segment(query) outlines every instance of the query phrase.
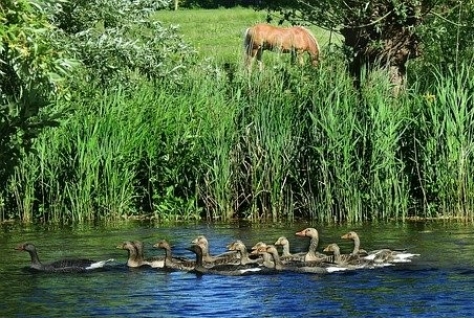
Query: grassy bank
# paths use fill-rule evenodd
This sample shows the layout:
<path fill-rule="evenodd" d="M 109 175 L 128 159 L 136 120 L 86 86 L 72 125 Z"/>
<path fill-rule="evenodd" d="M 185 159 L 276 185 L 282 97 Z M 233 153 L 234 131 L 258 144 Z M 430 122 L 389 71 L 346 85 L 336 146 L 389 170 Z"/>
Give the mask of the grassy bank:
<path fill-rule="evenodd" d="M 242 60 L 243 39 L 243 35 L 246 29 L 256 23 L 266 22 L 266 13 L 263 11 L 256 11 L 252 9 L 244 8 L 223 9 L 205 10 L 199 10 L 181 9 L 177 11 L 162 10 L 156 13 L 155 18 L 166 26 L 171 25 L 176 26 L 183 35 L 183 39 L 195 46 L 202 61 L 207 59 L 215 63 L 220 64 L 226 62 L 234 63 Z M 326 31 L 315 26 L 308 26 L 315 36 L 322 47 L 326 47 L 330 43 L 340 43 L 341 38 L 340 35 Z M 271 54 L 264 54 L 264 61 L 274 58 Z"/>
<path fill-rule="evenodd" d="M 473 164 L 472 98 L 474 91 L 472 72 L 468 67 L 458 74 L 413 74 L 407 93 L 396 99 L 390 94 L 391 90 L 385 74 L 376 72 L 367 78 L 361 95 L 357 95 L 338 54 L 327 55 L 318 68 L 298 68 L 285 63 L 269 63 L 264 72 L 248 74 L 242 71 L 240 56 L 242 29 L 261 18 L 258 13 L 245 9 L 171 11 L 158 12 L 156 18 L 181 25 L 184 37 L 198 46 L 201 58 L 179 82 L 163 79 L 152 82 L 144 81 L 138 90 L 118 89 L 87 96 L 80 94 L 65 106 L 75 111 L 60 127 L 46 131 L 36 143 L 37 152 L 29 154 L 18 168 L 3 197 L 4 203 L 16 202 L 17 211 L 9 210 L 7 205 L 2 206 L 2 219 L 71 221 L 144 217 L 160 220 L 178 220 L 246 218 L 252 220 L 290 220 L 301 218 L 332 222 L 444 217 L 473 219 L 474 182 L 471 178 Z M 236 67 L 229 71 L 218 66 L 229 59 Z M 206 38 L 198 29 L 212 29 L 217 34 Z M 202 28 L 192 27 L 195 21 L 202 21 Z M 209 61 L 204 58 L 209 51 L 213 52 Z M 218 20 L 222 29 L 212 23 Z"/>

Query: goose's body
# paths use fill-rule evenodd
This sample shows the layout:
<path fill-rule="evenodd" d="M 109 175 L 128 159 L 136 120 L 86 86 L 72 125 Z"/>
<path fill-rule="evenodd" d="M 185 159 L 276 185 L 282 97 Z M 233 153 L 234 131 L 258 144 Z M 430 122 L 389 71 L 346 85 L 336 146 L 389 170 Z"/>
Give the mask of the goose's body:
<path fill-rule="evenodd" d="M 190 271 L 200 275 L 207 274 L 212 274 L 221 275 L 236 276 L 241 275 L 248 274 L 261 271 L 261 268 L 257 267 L 253 267 L 240 265 L 229 265 L 231 264 L 223 265 L 217 265 L 210 267 L 204 265 L 203 256 L 203 248 L 199 245 L 194 244 L 187 249 L 195 253 L 196 256 L 195 267 Z"/>
<path fill-rule="evenodd" d="M 329 262 L 333 261 L 327 255 L 317 252 L 317 248 L 319 243 L 319 236 L 318 231 L 314 228 L 307 228 L 296 233 L 296 235 L 302 237 L 306 237 L 310 239 L 308 250 L 304 256 L 304 262 L 306 263 Z"/>
<path fill-rule="evenodd" d="M 351 231 L 341 236 L 342 239 L 352 240 L 354 244 L 352 255 L 359 255 L 364 259 L 376 263 L 380 264 L 389 263 L 402 263 L 411 262 L 413 257 L 419 256 L 419 254 L 410 253 L 405 250 L 399 250 L 383 249 L 375 250 L 367 252 L 364 250 L 360 249 L 360 239 L 357 233 L 353 231 Z"/>
<path fill-rule="evenodd" d="M 171 270 L 177 270 L 188 271 L 193 270 L 196 264 L 195 260 L 189 260 L 184 258 L 172 257 L 171 247 L 166 240 L 161 240 L 152 247 L 159 248 L 165 250 L 164 268 Z"/>
<path fill-rule="evenodd" d="M 41 263 L 36 248 L 33 244 L 28 243 L 24 243 L 16 247 L 16 250 L 28 252 L 30 256 L 31 260 L 30 268 L 38 271 L 51 272 L 80 272 L 103 268 L 106 264 L 113 261 L 113 259 L 111 259 L 100 261 L 96 261 L 89 259 L 83 258 L 69 259 L 65 259 L 45 264 Z"/>

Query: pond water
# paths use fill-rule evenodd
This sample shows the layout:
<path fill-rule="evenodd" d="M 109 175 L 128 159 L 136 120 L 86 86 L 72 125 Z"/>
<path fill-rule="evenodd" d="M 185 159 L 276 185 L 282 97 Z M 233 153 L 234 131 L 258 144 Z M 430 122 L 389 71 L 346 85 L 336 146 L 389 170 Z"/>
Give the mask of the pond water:
<path fill-rule="evenodd" d="M 413 222 L 386 224 L 328 226 L 313 224 L 300 224 L 254 225 L 250 224 L 210 225 L 206 224 L 163 226 L 141 222 L 82 226 L 25 226 L 6 224 L 0 226 L 0 271 L 2 279 L 0 283 L 0 317 L 474 317 L 474 247 L 473 224 L 433 222 Z M 193 258 L 193 254 L 185 249 L 196 236 L 204 235 L 209 239 L 212 254 L 224 252 L 226 244 L 240 238 L 248 247 L 259 241 L 274 243 L 282 234 L 289 239 L 292 251 L 305 251 L 308 240 L 295 236 L 295 232 L 307 227 L 317 228 L 320 234 L 319 252 L 330 242 L 337 242 L 343 252 L 351 251 L 352 243 L 339 238 L 350 229 L 359 232 L 364 249 L 388 247 L 397 248 L 407 247 L 422 255 L 411 263 L 381 268 L 332 273 L 323 275 L 285 272 L 269 275 L 228 276 L 216 275 L 197 276 L 186 272 L 165 272 L 148 268 L 130 269 L 126 266 L 127 252 L 114 247 L 126 240 L 140 240 L 145 242 L 145 256 L 162 255 L 151 246 L 160 239 L 166 239 L 174 245 L 174 254 Z M 37 246 L 40 258 L 44 263 L 67 257 L 85 257 L 98 260 L 112 258 L 116 260 L 106 270 L 89 273 L 69 274 L 32 273 L 24 270 L 30 262 L 28 253 L 13 250 L 21 242 L 31 242 Z"/>

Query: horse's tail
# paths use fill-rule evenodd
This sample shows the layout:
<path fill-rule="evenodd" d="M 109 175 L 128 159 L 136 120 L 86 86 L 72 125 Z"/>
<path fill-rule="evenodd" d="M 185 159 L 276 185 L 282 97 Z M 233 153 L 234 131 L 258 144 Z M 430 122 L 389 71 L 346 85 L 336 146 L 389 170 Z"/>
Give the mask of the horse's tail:
<path fill-rule="evenodd" d="M 243 38 L 244 38 L 244 42 L 243 43 L 244 47 L 244 51 L 247 53 L 252 43 L 251 27 L 250 27 L 245 30 Z"/>
<path fill-rule="evenodd" d="M 315 63 L 319 62 L 319 57 L 321 53 L 320 46 L 316 38 L 312 32 L 308 29 L 304 27 L 301 27 L 307 34 L 312 43 L 312 44 L 314 47 L 313 51 L 317 51 L 312 53 L 313 58 L 316 59 L 317 62 Z"/>

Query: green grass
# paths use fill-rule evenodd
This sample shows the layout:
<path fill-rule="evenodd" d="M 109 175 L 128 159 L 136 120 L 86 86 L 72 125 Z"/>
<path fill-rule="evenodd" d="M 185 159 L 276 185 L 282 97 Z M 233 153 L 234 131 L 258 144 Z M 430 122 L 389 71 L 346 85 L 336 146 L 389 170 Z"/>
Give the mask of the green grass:
<path fill-rule="evenodd" d="M 243 35 L 246 29 L 256 23 L 261 23 L 266 21 L 266 12 L 245 8 L 223 9 L 181 9 L 177 11 L 164 10 L 157 12 L 154 18 L 166 25 L 174 25 L 178 27 L 179 33 L 183 35 L 183 39 L 195 47 L 201 60 L 207 59 L 218 64 L 225 62 L 237 63 L 242 60 L 243 46 Z M 337 44 L 341 42 L 341 36 L 334 33 L 331 35 L 329 31 L 313 26 L 308 26 L 318 40 L 318 42 L 322 48 L 326 47 L 330 41 Z M 270 52 L 264 55 L 264 61 L 272 58 Z"/>

